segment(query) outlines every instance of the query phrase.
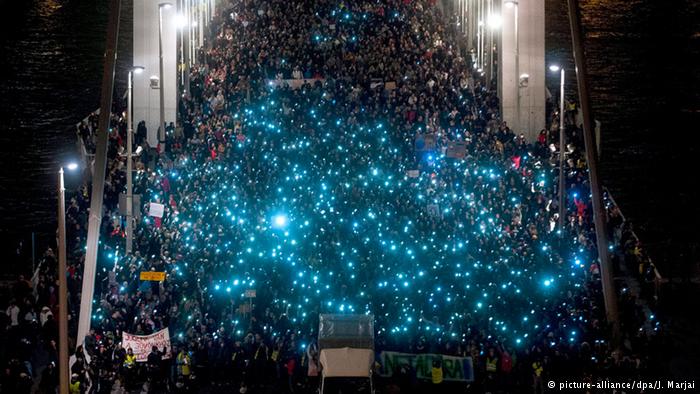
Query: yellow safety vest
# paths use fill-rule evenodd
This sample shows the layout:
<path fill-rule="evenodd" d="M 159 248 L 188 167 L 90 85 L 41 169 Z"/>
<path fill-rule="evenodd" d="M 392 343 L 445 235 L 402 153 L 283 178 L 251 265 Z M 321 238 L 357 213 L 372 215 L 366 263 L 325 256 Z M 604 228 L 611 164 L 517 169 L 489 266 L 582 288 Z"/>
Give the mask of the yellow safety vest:
<path fill-rule="evenodd" d="M 70 394 L 80 394 L 80 381 L 76 381 L 75 383 L 71 382 L 69 386 L 69 390 Z"/>
<path fill-rule="evenodd" d="M 183 376 L 189 376 L 190 374 L 190 368 L 189 364 L 190 364 L 189 356 L 185 354 L 181 353 L 178 356 L 178 366 L 180 367 L 180 371 Z"/>
<path fill-rule="evenodd" d="M 488 358 L 487 357 L 486 364 L 486 371 L 492 373 L 496 373 L 497 371 L 497 366 L 498 358 L 492 358 L 494 359 Z"/>
<path fill-rule="evenodd" d="M 271 355 L 271 358 L 275 363 L 278 359 L 279 355 L 279 351 L 275 350 L 274 350 Z"/>
<path fill-rule="evenodd" d="M 129 355 L 127 354 L 125 359 L 124 364 L 127 367 L 133 367 L 136 361 L 136 355 Z"/>
<path fill-rule="evenodd" d="M 443 379 L 443 372 L 442 367 L 437 368 L 433 366 L 432 371 L 432 383 L 434 384 L 438 384 L 442 383 Z"/>
<path fill-rule="evenodd" d="M 254 356 L 254 360 L 257 360 L 259 355 L 261 351 L 262 350 L 265 360 L 267 360 L 267 347 L 264 345 L 262 345 L 257 348 L 257 349 Z"/>
<path fill-rule="evenodd" d="M 540 377 L 543 371 L 543 369 L 542 365 L 538 362 L 534 362 L 532 365 L 534 372 L 537 377 Z"/>

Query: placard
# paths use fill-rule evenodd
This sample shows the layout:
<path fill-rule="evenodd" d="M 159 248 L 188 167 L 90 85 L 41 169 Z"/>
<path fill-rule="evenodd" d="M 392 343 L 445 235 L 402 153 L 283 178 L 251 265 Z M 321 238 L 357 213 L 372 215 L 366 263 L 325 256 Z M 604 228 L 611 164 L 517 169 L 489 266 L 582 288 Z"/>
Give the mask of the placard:
<path fill-rule="evenodd" d="M 165 279 L 165 272 L 146 271 L 142 271 L 140 274 L 140 280 L 145 281 L 164 281 Z"/>
<path fill-rule="evenodd" d="M 149 216 L 160 218 L 162 218 L 164 213 L 164 206 L 163 204 L 151 202 L 149 206 Z"/>
<path fill-rule="evenodd" d="M 449 143 L 446 152 L 446 157 L 451 158 L 460 159 L 464 159 L 466 156 L 466 143 L 462 141 L 453 141 Z"/>

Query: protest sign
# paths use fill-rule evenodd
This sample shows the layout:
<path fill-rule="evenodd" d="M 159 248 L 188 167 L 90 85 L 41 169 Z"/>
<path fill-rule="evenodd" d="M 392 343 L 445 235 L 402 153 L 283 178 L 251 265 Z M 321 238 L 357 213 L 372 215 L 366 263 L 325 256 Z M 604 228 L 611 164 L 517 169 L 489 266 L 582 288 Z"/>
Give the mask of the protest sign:
<path fill-rule="evenodd" d="M 454 141 L 449 143 L 446 152 L 446 157 L 450 158 L 463 159 L 466 155 L 466 143 L 462 141 Z"/>
<path fill-rule="evenodd" d="M 434 150 L 436 146 L 436 136 L 433 134 L 423 134 L 417 133 L 415 139 L 415 148 L 417 152 L 421 152 L 430 151 Z"/>
<path fill-rule="evenodd" d="M 430 354 L 414 354 L 385 351 L 381 353 L 381 361 L 382 367 L 380 375 L 384 377 L 390 377 L 399 372 L 402 365 L 410 366 L 414 370 L 417 378 L 430 380 L 432 377 L 433 360 L 441 360 L 444 380 L 449 381 L 470 382 L 474 380 L 473 371 L 473 366 L 471 357 L 457 357 L 444 355 Z"/>
<path fill-rule="evenodd" d="M 145 281 L 164 281 L 165 279 L 165 272 L 146 271 L 142 271 L 140 274 L 140 280 Z"/>
<path fill-rule="evenodd" d="M 135 335 L 124 332 L 122 336 L 122 345 L 124 349 L 132 349 L 137 362 L 146 362 L 148 357 L 154 345 L 160 352 L 165 348 L 166 352 L 163 356 L 164 360 L 170 358 L 171 345 L 170 340 L 169 329 L 167 328 L 150 335 Z"/>
<path fill-rule="evenodd" d="M 160 218 L 162 218 L 164 213 L 164 206 L 163 204 L 155 203 L 151 202 L 149 206 L 149 216 Z"/>

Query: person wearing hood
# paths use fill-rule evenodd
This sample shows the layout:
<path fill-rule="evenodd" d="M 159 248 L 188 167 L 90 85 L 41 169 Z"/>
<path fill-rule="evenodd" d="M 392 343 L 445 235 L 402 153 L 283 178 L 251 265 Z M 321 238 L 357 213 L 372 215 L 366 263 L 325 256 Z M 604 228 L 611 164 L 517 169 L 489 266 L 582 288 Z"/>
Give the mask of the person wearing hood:
<path fill-rule="evenodd" d="M 41 311 L 39 315 L 39 320 L 42 327 L 43 327 L 46 322 L 47 321 L 49 316 L 53 316 L 53 314 L 48 306 L 44 306 Z"/>

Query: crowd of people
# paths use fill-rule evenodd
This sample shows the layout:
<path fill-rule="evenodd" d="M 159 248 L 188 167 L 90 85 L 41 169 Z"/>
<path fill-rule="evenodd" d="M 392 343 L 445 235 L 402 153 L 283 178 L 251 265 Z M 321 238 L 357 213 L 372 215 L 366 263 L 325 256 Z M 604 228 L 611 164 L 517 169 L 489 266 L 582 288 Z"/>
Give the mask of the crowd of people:
<path fill-rule="evenodd" d="M 124 219 L 119 214 L 119 194 L 124 192 L 126 123 L 113 115 L 92 327 L 72 366 L 72 390 L 108 393 L 117 384 L 131 391 L 146 382 L 150 391 L 187 392 L 203 386 L 249 392 L 313 392 L 319 377 L 318 314 L 372 314 L 375 319 L 375 349 L 472 357 L 474 382 L 444 382 L 436 372 L 432 380 L 416 382 L 415 372 L 406 367 L 392 376 L 377 363 L 378 388 L 384 392 L 425 392 L 425 386 L 442 385 L 441 391 L 512 392 L 517 387 L 540 393 L 550 376 L 637 376 L 648 370 L 659 324 L 646 314 L 623 284 L 618 286 L 621 317 L 620 341 L 612 341 L 604 312 L 585 161 L 579 129 L 570 123 L 565 228 L 558 227 L 557 152 L 549 146 L 556 139 L 545 130 L 532 143 L 500 120 L 498 97 L 455 43 L 456 35 L 435 0 L 319 1 L 249 0 L 227 4 L 211 24 L 211 35 L 191 71 L 189 91 L 180 101 L 180 125 L 170 125 L 165 146 L 148 147 L 145 123 L 138 124 L 136 142 L 144 148 L 135 163 L 134 194 L 140 194 L 142 215 L 135 229 L 133 254 L 124 254 Z M 17 287 L 7 311 L 10 359 L 1 384 L 13 392 L 25 392 L 31 385 L 37 345 L 45 349 L 50 358 L 39 382 L 45 393 L 56 386 L 56 261 L 50 250 L 33 281 Z M 87 184 L 71 197 L 68 207 L 70 329 L 76 331 L 89 201 Z M 122 347 L 122 333 L 147 335 L 168 327 L 173 348 L 153 350 L 145 363 L 137 362 L 132 350 Z M 607 203 L 613 254 L 621 264 L 641 256 L 615 206 Z M 89 149 L 95 136 L 96 116 L 80 125 L 80 136 Z M 167 272 L 163 282 L 139 280 L 142 271 Z M 148 213 L 151 202 L 165 205 L 162 217 Z M 256 290 L 256 298 L 246 297 L 246 290 Z"/>

